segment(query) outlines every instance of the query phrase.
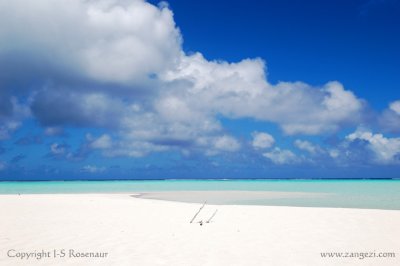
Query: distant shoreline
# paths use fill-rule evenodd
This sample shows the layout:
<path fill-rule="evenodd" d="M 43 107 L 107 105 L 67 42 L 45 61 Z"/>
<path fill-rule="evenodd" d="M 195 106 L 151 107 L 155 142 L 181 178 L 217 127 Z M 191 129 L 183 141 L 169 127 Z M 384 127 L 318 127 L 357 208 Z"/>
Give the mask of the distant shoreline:
<path fill-rule="evenodd" d="M 400 181 L 392 179 L 263 179 L 225 179 L 221 180 L 215 179 L 163 179 L 161 180 L 105 180 L 97 181 L 93 180 L 55 181 L 30 181 L 4 182 L 0 183 L 0 194 L 5 195 L 50 194 L 98 194 L 160 192 L 165 192 L 162 197 L 170 193 L 168 197 L 174 198 L 178 196 L 187 195 L 186 199 L 198 194 L 197 203 L 215 198 L 214 203 L 240 204 L 278 206 L 310 206 L 385 209 L 393 209 L 400 210 Z M 299 193 L 313 194 L 322 193 L 325 197 L 301 197 Z M 270 197 L 271 193 L 290 196 Z M 245 191 L 254 191 L 249 194 Z M 219 195 L 225 195 L 222 199 Z M 227 191 L 237 191 L 232 193 Z M 214 198 L 216 192 L 218 196 Z M 293 197 L 291 195 L 298 195 Z"/>

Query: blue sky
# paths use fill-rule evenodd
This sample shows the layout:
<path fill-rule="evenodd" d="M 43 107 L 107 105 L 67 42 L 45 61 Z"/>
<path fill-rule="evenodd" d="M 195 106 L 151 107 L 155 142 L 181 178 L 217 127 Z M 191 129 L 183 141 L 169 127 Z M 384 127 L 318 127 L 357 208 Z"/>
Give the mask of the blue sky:
<path fill-rule="evenodd" d="M 400 67 L 400 2 L 395 0 L 319 1 L 172 1 L 167 2 L 132 0 L 91 1 L 43 0 L 27 3 L 21 0 L 0 2 L 0 180 L 52 179 L 199 178 L 397 178 L 400 167 L 400 97 L 398 88 Z"/>

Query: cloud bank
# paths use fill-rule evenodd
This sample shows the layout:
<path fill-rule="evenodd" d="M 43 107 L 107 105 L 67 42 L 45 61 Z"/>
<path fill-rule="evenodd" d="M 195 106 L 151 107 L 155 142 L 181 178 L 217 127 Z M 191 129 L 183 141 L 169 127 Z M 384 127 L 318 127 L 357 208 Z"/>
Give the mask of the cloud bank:
<path fill-rule="evenodd" d="M 154 152 L 178 151 L 184 154 L 200 153 L 211 156 L 223 153 L 233 153 L 245 147 L 240 140 L 226 131 L 221 122 L 220 117 L 236 120 L 243 118 L 277 124 L 286 135 L 316 135 L 336 132 L 346 126 L 356 126 L 362 121 L 365 102 L 337 81 L 330 81 L 320 86 L 315 86 L 302 82 L 280 82 L 274 85 L 268 81 L 266 62 L 259 58 L 249 58 L 236 62 L 208 60 L 199 52 L 188 54 L 182 49 L 183 37 L 173 18 L 173 13 L 166 4 L 156 6 L 141 0 L 62 0 L 12 1 L 0 0 L 0 25 L 13 25 L 9 27 L 0 26 L 0 68 L 6 70 L 1 74 L 0 111 L 0 139 L 7 139 L 27 117 L 32 117 L 44 127 L 49 136 L 60 134 L 65 127 L 109 129 L 109 133 L 97 137 L 87 136 L 83 154 L 91 150 L 100 150 L 104 156 L 114 157 L 119 156 L 141 157 Z M 299 162 L 298 158 L 292 151 L 276 147 L 261 154 L 276 164 Z M 273 147 L 275 140 L 270 134 L 255 132 L 251 144 L 254 149 L 267 149 Z M 384 123 L 394 131 L 398 129 L 394 122 L 400 116 L 399 103 L 393 102 Z M 75 158 L 66 145 L 54 143 L 50 147 L 50 154 L 55 157 Z M 308 142 L 296 141 L 296 147 L 311 154 L 319 152 L 319 148 Z M 352 135 L 347 140 L 364 139 L 371 143 L 376 143 L 373 135 L 368 138 Z M 86 167 L 87 172 L 94 168 Z"/>

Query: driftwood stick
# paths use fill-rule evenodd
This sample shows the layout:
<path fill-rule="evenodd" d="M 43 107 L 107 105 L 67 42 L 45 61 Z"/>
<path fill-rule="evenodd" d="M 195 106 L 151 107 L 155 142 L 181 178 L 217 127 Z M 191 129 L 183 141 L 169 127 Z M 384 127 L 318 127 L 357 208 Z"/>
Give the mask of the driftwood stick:
<path fill-rule="evenodd" d="M 206 200 L 203 205 L 202 205 L 198 211 L 191 220 L 190 223 L 194 223 L 193 222 L 197 216 L 199 214 L 206 204 Z"/>
<path fill-rule="evenodd" d="M 212 215 L 206 222 L 206 223 L 210 223 L 212 219 L 216 214 L 218 210 L 217 208 Z"/>

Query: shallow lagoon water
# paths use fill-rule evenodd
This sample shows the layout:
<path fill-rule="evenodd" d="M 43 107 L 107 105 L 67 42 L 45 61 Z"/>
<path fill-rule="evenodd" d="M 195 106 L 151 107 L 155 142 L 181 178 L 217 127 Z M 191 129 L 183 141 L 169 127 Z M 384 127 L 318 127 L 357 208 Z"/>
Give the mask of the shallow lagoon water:
<path fill-rule="evenodd" d="M 400 210 L 400 180 L 272 180 L 267 180 L 144 180 L 110 181 L 46 181 L 24 182 L 0 182 L 0 194 L 53 194 L 66 193 L 70 194 L 77 193 L 124 193 L 159 192 L 202 191 L 220 191 L 220 197 L 216 197 L 212 203 L 217 204 L 233 204 L 312 207 L 332 207 Z M 253 197 L 251 191 L 265 192 L 288 192 L 290 193 L 281 193 L 279 197 L 269 197 L 267 193 L 265 197 Z M 224 193 L 224 191 L 245 191 L 241 197 L 233 197 L 231 193 Z M 179 201 L 193 202 L 193 200 L 187 200 L 183 197 L 178 197 Z"/>

